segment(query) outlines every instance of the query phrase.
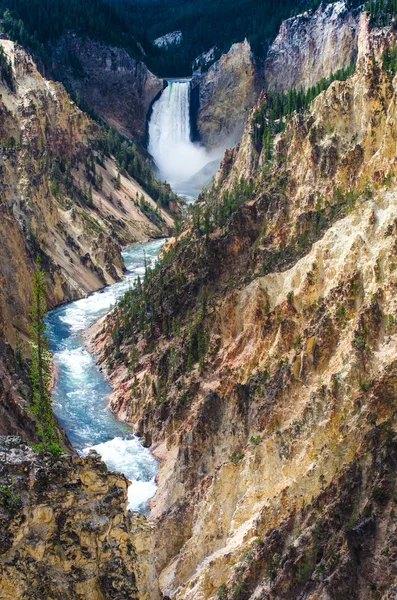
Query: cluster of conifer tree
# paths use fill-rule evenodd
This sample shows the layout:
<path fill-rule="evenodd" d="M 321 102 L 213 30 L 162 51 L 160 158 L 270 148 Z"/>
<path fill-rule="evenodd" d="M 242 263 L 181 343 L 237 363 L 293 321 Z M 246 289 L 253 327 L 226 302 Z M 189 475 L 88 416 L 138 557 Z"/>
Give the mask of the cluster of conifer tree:
<path fill-rule="evenodd" d="M 117 160 L 118 166 L 121 172 L 126 172 L 137 181 L 154 200 L 161 204 L 164 208 L 168 207 L 171 200 L 177 198 L 168 185 L 160 181 L 153 175 L 153 165 L 149 158 L 145 159 L 134 143 L 129 141 L 112 129 L 106 128 L 106 135 L 92 141 L 92 147 L 106 156 L 114 156 Z"/>
<path fill-rule="evenodd" d="M 383 67 L 391 80 L 397 72 L 397 45 L 387 48 L 382 55 Z"/>
<path fill-rule="evenodd" d="M 136 180 L 149 195 L 162 207 L 167 209 L 171 200 L 178 199 L 167 184 L 161 182 L 153 175 L 152 164 L 149 159 L 144 159 L 137 147 L 109 127 L 103 136 L 91 140 L 91 146 L 86 152 L 84 160 L 84 172 L 86 182 L 80 190 L 75 185 L 72 175 L 72 167 L 78 167 L 82 158 L 50 153 L 44 149 L 39 160 L 40 171 L 49 179 L 51 192 L 56 196 L 64 195 L 73 200 L 82 202 L 88 206 L 93 207 L 92 194 L 92 188 L 99 190 L 102 188 L 103 178 L 100 172 L 99 165 L 104 166 L 106 157 L 115 156 L 119 172 L 114 184 L 115 189 L 119 189 L 120 183 L 120 173 L 127 173 Z M 139 203 L 142 210 L 153 223 L 161 225 L 162 217 L 158 211 L 153 210 L 152 206 L 141 197 Z"/>
<path fill-rule="evenodd" d="M 160 333 L 178 340 L 177 346 L 171 348 L 162 358 L 157 380 L 153 390 L 159 404 L 166 399 L 166 385 L 170 374 L 189 372 L 197 364 L 202 370 L 208 350 L 208 334 L 207 313 L 208 295 L 205 289 L 200 290 L 194 311 L 189 311 L 182 323 L 170 315 L 176 311 L 187 280 L 183 273 L 169 268 L 165 279 L 165 266 L 173 264 L 175 257 L 175 248 L 169 247 L 155 265 L 145 264 L 145 273 L 143 279 L 138 278 L 133 288 L 129 289 L 120 300 L 116 308 L 112 332 L 112 352 L 109 356 L 110 360 L 122 360 L 133 372 L 136 356 L 136 345 L 141 335 L 147 344 L 149 351 L 153 351 L 152 342 Z M 191 240 L 189 234 L 181 244 L 189 244 Z"/>
<path fill-rule="evenodd" d="M 365 11 L 369 12 L 371 15 L 371 22 L 375 25 L 381 27 L 392 24 L 396 21 L 397 11 L 397 0 L 367 0 L 364 6 Z"/>
<path fill-rule="evenodd" d="M 184 0 L 84 0 L 0 0 L 0 16 L 3 20 L 2 26 L 13 39 L 28 47 L 50 67 L 51 62 L 48 43 L 57 39 L 69 31 L 124 48 L 133 56 L 143 59 L 153 71 L 162 76 L 175 76 L 188 75 L 191 71 L 192 61 L 202 53 L 216 46 L 215 58 L 229 49 L 232 43 L 241 41 L 247 37 L 258 55 L 262 56 L 275 36 L 282 20 L 298 12 L 318 7 L 320 0 L 280 0 L 276 7 L 272 0 Z M 156 48 L 151 43 L 155 38 L 178 29 L 184 33 L 182 44 L 167 50 Z"/>
<path fill-rule="evenodd" d="M 213 186 L 208 190 L 204 190 L 200 196 L 198 201 L 190 207 L 193 234 L 200 236 L 205 235 L 206 237 L 218 228 L 223 227 L 226 223 L 241 205 L 252 197 L 254 187 L 252 183 L 243 178 L 236 182 L 231 190 L 226 190 L 221 194 L 218 188 Z"/>
<path fill-rule="evenodd" d="M 45 62 L 50 62 L 46 43 L 60 38 L 66 31 L 73 31 L 80 35 L 88 37 L 124 47 L 134 56 L 143 56 L 137 44 L 137 38 L 139 31 L 133 24 L 128 22 L 117 8 L 104 0 L 40 0 L 0 0 L 0 14 L 3 18 L 2 27 L 10 36 L 14 40 L 29 48 Z"/>
<path fill-rule="evenodd" d="M 274 135 L 280 132 L 284 129 L 286 122 L 291 118 L 293 114 L 304 111 L 308 108 L 315 97 L 328 88 L 333 81 L 344 81 L 354 72 L 355 66 L 354 65 L 341 69 L 326 78 L 321 79 L 316 85 L 306 90 L 291 89 L 287 93 L 271 91 L 267 91 L 264 99 L 259 109 L 254 112 L 252 124 L 252 132 L 253 139 L 258 151 L 263 151 L 266 160 L 270 160 L 272 155 L 273 141 Z"/>
<path fill-rule="evenodd" d="M 320 0 L 280 0 L 276 3 L 271 0 L 196 0 L 112 0 L 123 8 L 124 13 L 130 15 L 131 20 L 144 23 L 146 36 L 151 40 L 176 30 L 182 30 L 183 40 L 179 47 L 173 47 L 168 50 L 159 50 L 153 49 L 148 61 L 154 70 L 164 76 L 179 76 L 189 74 L 194 58 L 216 46 L 215 58 L 228 51 L 232 43 L 243 41 L 245 37 L 249 40 L 256 54 L 263 56 L 268 46 L 277 34 L 281 22 L 294 13 L 317 7 Z"/>
<path fill-rule="evenodd" d="M 57 430 L 52 408 L 52 401 L 50 389 L 52 380 L 51 363 L 51 356 L 46 334 L 47 328 L 45 321 L 46 309 L 46 296 L 47 288 L 45 280 L 45 273 L 40 264 L 38 259 L 33 279 L 33 295 L 30 314 L 31 320 L 31 348 L 30 377 L 32 389 L 32 396 L 31 411 L 35 419 L 38 442 L 34 449 L 56 457 L 62 454 L 59 434 Z"/>
<path fill-rule="evenodd" d="M 10 89 L 14 91 L 15 84 L 12 71 L 11 63 L 4 51 L 3 47 L 0 45 L 0 79 L 7 84 Z"/>

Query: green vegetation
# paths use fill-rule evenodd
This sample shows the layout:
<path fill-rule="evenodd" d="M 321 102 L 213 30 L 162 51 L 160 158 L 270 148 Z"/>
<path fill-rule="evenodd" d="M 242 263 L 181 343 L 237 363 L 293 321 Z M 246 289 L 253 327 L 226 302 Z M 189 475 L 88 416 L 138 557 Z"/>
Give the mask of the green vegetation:
<path fill-rule="evenodd" d="M 104 131 L 103 135 L 91 140 L 91 148 L 99 153 L 99 157 L 95 158 L 99 164 L 104 163 L 105 157 L 115 156 L 120 173 L 129 175 L 137 181 L 150 196 L 164 208 L 168 208 L 171 200 L 177 199 L 177 196 L 173 193 L 168 185 L 157 180 L 153 173 L 151 160 L 149 158 L 145 159 L 134 143 L 128 140 L 109 127 L 103 126 Z M 115 188 L 120 185 L 120 179 L 118 173 Z M 95 174 L 95 160 L 91 161 L 93 171 Z"/>
<path fill-rule="evenodd" d="M 47 67 L 51 66 L 49 45 L 68 31 L 126 49 L 133 57 L 143 59 L 152 70 L 162 76 L 175 76 L 188 75 L 191 71 L 193 61 L 203 53 L 215 47 L 214 60 L 227 51 L 234 42 L 242 42 L 246 36 L 258 56 L 263 56 L 277 33 L 281 22 L 292 15 L 319 7 L 320 0 L 282 0 L 276 4 L 271 0 L 191 0 L 89 0 L 83 2 L 79 0 L 0 0 L 0 15 L 3 19 L 2 27 L 12 38 L 27 47 L 42 59 Z M 167 50 L 157 48 L 151 44 L 154 39 L 175 30 L 183 30 L 183 40 L 181 44 Z M 81 65 L 74 58 L 70 57 L 76 77 L 82 77 Z"/>
<path fill-rule="evenodd" d="M 311 103 L 320 93 L 328 88 L 333 81 L 345 81 L 354 71 L 356 66 L 352 66 L 339 70 L 330 76 L 322 79 L 314 86 L 305 91 L 293 89 L 286 93 L 270 91 L 266 92 L 264 100 L 259 109 L 254 112 L 252 123 L 252 135 L 257 150 L 263 152 L 267 161 L 272 158 L 274 136 L 284 130 L 285 126 L 288 121 L 295 113 L 302 112 L 308 109 Z"/>
<path fill-rule="evenodd" d="M 95 208 L 93 201 L 93 189 L 98 191 L 102 189 L 103 177 L 98 166 L 105 168 L 106 159 L 112 157 L 116 158 L 118 173 L 115 182 L 116 190 L 120 185 L 120 173 L 134 178 L 142 187 L 157 203 L 159 209 L 155 210 L 141 195 L 141 208 L 145 215 L 154 223 L 160 226 L 164 221 L 159 211 L 160 207 L 168 209 L 171 201 L 177 200 L 177 196 L 172 191 L 168 185 L 157 180 L 152 171 L 152 164 L 150 160 L 143 157 L 135 144 L 129 141 L 110 128 L 102 127 L 97 136 L 88 141 L 89 147 L 84 149 L 78 154 L 71 156 L 52 153 L 46 149 L 42 152 L 39 162 L 40 171 L 49 181 L 49 187 L 51 192 L 59 201 L 65 209 L 72 208 L 71 200 L 91 208 Z M 76 185 L 72 174 L 72 170 L 79 167 L 83 161 L 85 180 L 80 190 Z M 94 226 L 98 229 L 98 223 Z"/>
<path fill-rule="evenodd" d="M 271 0 L 203 0 L 113 0 L 113 3 L 122 9 L 132 23 L 145 23 L 145 34 L 149 41 L 175 30 L 182 30 L 183 40 L 180 46 L 164 50 L 152 49 L 149 61 L 153 69 L 164 76 L 180 76 L 191 72 L 192 61 L 204 52 L 215 47 L 215 59 L 230 49 L 231 44 L 243 41 L 247 36 L 256 54 L 263 56 L 271 42 L 277 34 L 281 22 L 293 13 L 302 12 L 310 8 L 316 8 L 319 4 L 319 0 L 308 0 L 301 2 L 297 0 L 281 0 L 276 4 Z"/>
<path fill-rule="evenodd" d="M 224 583 L 218 588 L 217 592 L 217 596 L 219 600 L 227 600 L 228 594 L 227 596 L 228 592 L 227 587 L 225 583 Z"/>
<path fill-rule="evenodd" d="M 251 436 L 249 441 L 252 445 L 257 446 L 261 443 L 262 439 L 261 435 L 256 435 L 258 436 Z"/>
<path fill-rule="evenodd" d="M 94 232 L 99 234 L 103 232 L 102 228 L 95 219 L 90 216 L 87 212 L 83 210 L 79 210 L 78 212 L 83 218 L 86 224 L 87 228 Z"/>
<path fill-rule="evenodd" d="M 32 387 L 32 402 L 31 411 L 35 418 L 36 426 L 36 434 L 39 441 L 35 449 L 57 457 L 63 452 L 59 444 L 60 440 L 56 427 L 52 409 L 52 401 L 50 392 L 51 378 L 51 357 L 46 336 L 46 325 L 44 321 L 46 310 L 46 302 L 45 298 L 47 289 L 45 279 L 45 275 L 38 260 L 33 281 L 33 297 L 30 314 L 31 318 L 31 359 L 30 376 Z"/>
<path fill-rule="evenodd" d="M 376 26 L 381 27 L 389 25 L 394 23 L 397 15 L 397 0 L 367 0 L 364 6 L 364 11 L 371 13 L 371 23 Z"/>
<path fill-rule="evenodd" d="M 165 221 L 161 214 L 159 205 L 158 203 L 155 210 L 152 205 L 146 200 L 143 193 L 140 198 L 139 205 L 141 210 L 149 220 L 153 223 L 157 225 L 161 228 L 162 225 L 164 225 Z"/>
<path fill-rule="evenodd" d="M 397 73 L 397 45 L 394 46 L 386 48 L 382 56 L 383 67 L 391 81 Z"/>
<path fill-rule="evenodd" d="M 10 89 L 14 92 L 15 86 L 15 82 L 13 76 L 11 63 L 4 51 L 3 47 L 0 45 L 0 79 L 7 84 Z"/>
<path fill-rule="evenodd" d="M 238 452 L 234 452 L 229 458 L 229 460 L 235 464 L 235 465 L 239 463 L 244 457 L 245 456 L 243 452 L 239 451 Z"/>
<path fill-rule="evenodd" d="M 236 182 L 231 191 L 224 191 L 221 195 L 218 188 L 214 186 L 201 194 L 197 202 L 191 206 L 192 227 L 195 234 L 199 236 L 204 235 L 207 237 L 219 227 L 223 227 L 241 206 L 247 201 L 251 199 L 254 189 L 254 184 L 242 178 Z"/>
<path fill-rule="evenodd" d="M 2 26 L 12 39 L 29 48 L 46 63 L 50 64 L 50 59 L 47 44 L 59 38 L 67 31 L 73 31 L 82 36 L 100 40 L 112 45 L 122 45 L 132 56 L 142 56 L 136 40 L 139 32 L 116 8 L 104 0 L 87 0 L 83 2 L 79 0 L 0 0 L 0 14 L 4 16 Z"/>
<path fill-rule="evenodd" d="M 15 511 L 21 504 L 21 498 L 19 493 L 15 486 L 14 482 L 7 484 L 0 484 L 0 506 L 7 510 L 11 512 Z"/>

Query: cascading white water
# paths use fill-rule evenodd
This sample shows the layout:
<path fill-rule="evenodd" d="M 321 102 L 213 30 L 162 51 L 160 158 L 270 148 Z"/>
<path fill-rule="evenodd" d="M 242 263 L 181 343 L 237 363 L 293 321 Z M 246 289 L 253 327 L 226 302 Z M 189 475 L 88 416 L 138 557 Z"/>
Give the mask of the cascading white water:
<path fill-rule="evenodd" d="M 169 80 L 159 99 L 154 103 L 149 125 L 149 152 L 153 157 L 163 179 L 169 182 L 177 192 L 181 190 L 180 184 L 186 183 L 190 178 L 206 166 L 212 159 L 203 147 L 191 141 L 190 112 L 190 91 L 191 87 L 190 80 Z"/>

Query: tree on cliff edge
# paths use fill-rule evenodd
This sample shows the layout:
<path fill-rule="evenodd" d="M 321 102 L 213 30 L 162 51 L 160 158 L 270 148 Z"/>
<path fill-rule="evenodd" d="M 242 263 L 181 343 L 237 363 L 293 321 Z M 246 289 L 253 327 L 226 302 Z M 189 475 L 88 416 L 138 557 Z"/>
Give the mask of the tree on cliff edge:
<path fill-rule="evenodd" d="M 39 259 L 36 260 L 36 268 L 33 279 L 33 297 L 30 311 L 31 323 L 31 361 L 30 376 L 32 387 L 32 402 L 31 411 L 35 418 L 36 424 L 36 434 L 39 442 L 34 449 L 58 456 L 63 452 L 59 444 L 60 439 L 56 429 L 52 409 L 52 401 L 50 392 L 51 378 L 51 357 L 46 332 L 46 326 L 44 319 L 46 312 L 46 285 L 44 272 L 41 268 Z"/>

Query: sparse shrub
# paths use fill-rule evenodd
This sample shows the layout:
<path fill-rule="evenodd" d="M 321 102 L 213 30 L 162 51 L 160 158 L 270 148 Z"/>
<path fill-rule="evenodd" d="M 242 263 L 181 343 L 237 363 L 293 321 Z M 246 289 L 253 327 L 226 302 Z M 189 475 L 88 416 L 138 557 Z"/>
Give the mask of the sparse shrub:
<path fill-rule="evenodd" d="M 343 304 L 339 306 L 336 312 L 336 315 L 338 319 L 342 321 L 345 320 L 346 316 L 346 309 L 344 305 Z"/>
<path fill-rule="evenodd" d="M 16 488 L 14 482 L 9 484 L 0 484 L 0 505 L 4 508 L 9 511 L 13 511 L 20 506 L 21 502 L 21 498 L 19 493 Z"/>
<path fill-rule="evenodd" d="M 370 382 L 366 380 L 360 380 L 359 385 L 360 391 L 365 392 L 367 392 L 368 391 L 370 386 Z"/>
<path fill-rule="evenodd" d="M 227 587 L 225 583 L 224 583 L 218 588 L 217 592 L 217 596 L 219 600 L 227 600 Z"/>
<path fill-rule="evenodd" d="M 300 349 L 302 345 L 302 340 L 300 335 L 298 335 L 294 342 L 294 348 L 296 349 Z"/>
<path fill-rule="evenodd" d="M 261 443 L 262 439 L 261 435 L 256 435 L 258 436 L 251 436 L 249 441 L 252 445 L 257 446 Z"/>
<path fill-rule="evenodd" d="M 239 451 L 238 452 L 234 452 L 229 458 L 229 460 L 235 464 L 235 465 L 239 463 L 244 457 L 245 456 L 243 452 Z"/>

